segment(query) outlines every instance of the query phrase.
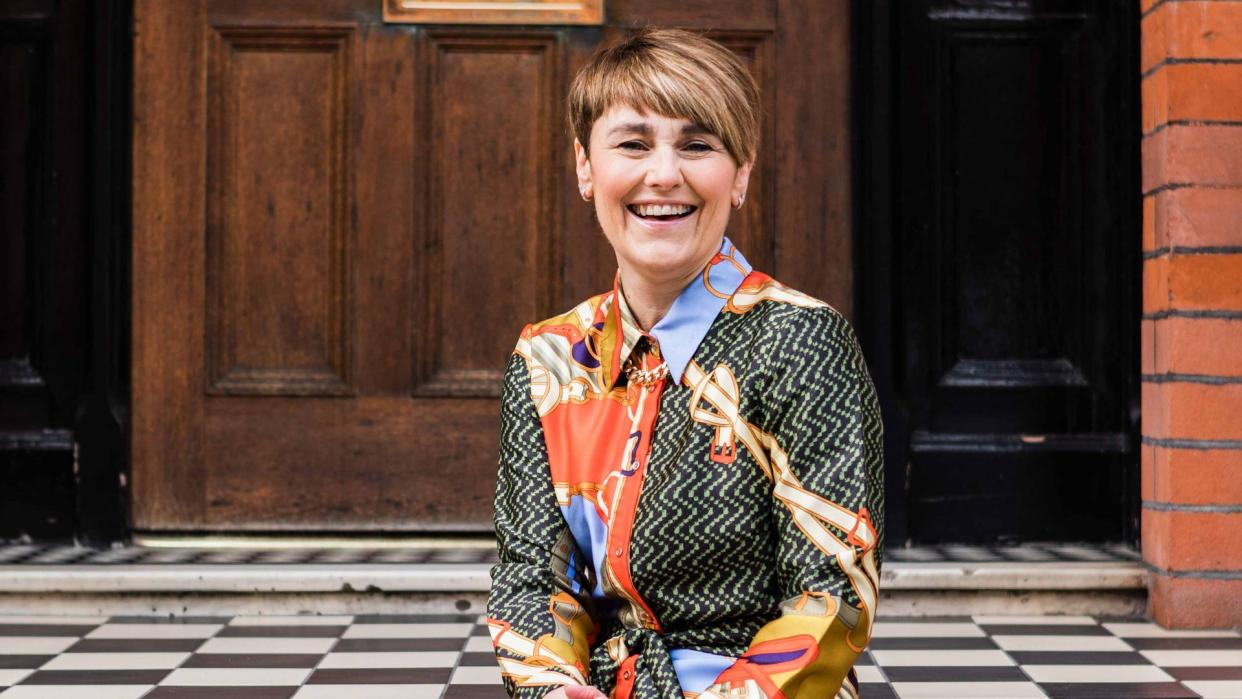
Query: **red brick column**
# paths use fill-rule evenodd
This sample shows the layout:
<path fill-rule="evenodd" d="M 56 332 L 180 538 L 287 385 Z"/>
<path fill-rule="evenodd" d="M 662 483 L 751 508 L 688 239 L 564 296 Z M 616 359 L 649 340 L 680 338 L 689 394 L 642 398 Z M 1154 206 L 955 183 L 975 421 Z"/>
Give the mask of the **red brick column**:
<path fill-rule="evenodd" d="M 1225 627 L 1242 625 L 1242 0 L 1141 0 L 1142 20 L 1144 319 L 1142 325 L 1142 550 L 1151 569 L 1150 610 L 1156 621 L 1167 626 Z"/>

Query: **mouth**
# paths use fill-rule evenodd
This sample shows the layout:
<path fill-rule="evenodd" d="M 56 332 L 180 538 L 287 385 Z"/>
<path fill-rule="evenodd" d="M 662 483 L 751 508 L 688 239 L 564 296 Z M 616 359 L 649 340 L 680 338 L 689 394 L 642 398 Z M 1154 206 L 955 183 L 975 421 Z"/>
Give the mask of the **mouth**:
<path fill-rule="evenodd" d="M 687 218 L 695 212 L 698 207 L 684 204 L 629 204 L 626 208 L 638 218 L 651 221 L 673 221 Z"/>

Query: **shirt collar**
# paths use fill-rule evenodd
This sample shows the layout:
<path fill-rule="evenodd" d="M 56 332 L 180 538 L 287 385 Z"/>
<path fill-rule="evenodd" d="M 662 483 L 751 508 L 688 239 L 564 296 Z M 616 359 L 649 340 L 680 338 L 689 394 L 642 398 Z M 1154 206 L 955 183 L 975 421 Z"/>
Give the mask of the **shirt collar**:
<path fill-rule="evenodd" d="M 606 333 L 621 341 L 613 344 L 607 375 L 611 385 L 615 385 L 622 366 L 643 334 L 650 335 L 658 341 L 661 354 L 668 365 L 673 384 L 679 383 L 685 369 L 714 320 L 752 269 L 740 251 L 725 237 L 717 253 L 709 260 L 702 273 L 684 289 L 674 301 L 667 314 L 647 333 L 642 332 L 620 289 L 619 276 L 614 284 L 613 299 L 607 321 L 617 324 Z"/>

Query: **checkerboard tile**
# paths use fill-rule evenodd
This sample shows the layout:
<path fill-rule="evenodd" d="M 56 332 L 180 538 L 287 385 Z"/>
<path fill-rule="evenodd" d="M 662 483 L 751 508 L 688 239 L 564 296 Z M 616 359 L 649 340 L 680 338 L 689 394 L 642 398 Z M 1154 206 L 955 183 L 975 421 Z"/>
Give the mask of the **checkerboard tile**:
<path fill-rule="evenodd" d="M 0 616 L 0 698 L 179 699 L 340 699 L 504 699 L 485 624 L 475 615 L 412 615 L 188 617 L 177 618 Z M 857 666 L 866 699 L 994 698 L 1042 697 L 1052 699 L 1242 698 L 1242 635 L 1235 631 L 1168 631 L 1141 620 L 1043 616 L 880 619 L 871 645 Z"/>
<path fill-rule="evenodd" d="M 76 546 L 15 544 L 0 544 L 0 565 L 106 565 L 197 564 L 214 565 L 263 564 L 493 564 L 497 562 L 495 548 L 491 545 L 466 548 L 432 548 L 415 546 L 395 548 L 294 548 L 289 549 L 235 548 L 220 549 L 187 547 L 169 548 L 135 546 L 115 549 L 94 549 Z M 944 562 L 983 563 L 1135 562 L 1140 559 L 1138 552 L 1123 544 L 1080 544 L 1025 543 L 1015 546 L 987 546 L 945 545 L 890 549 L 885 552 L 885 562 L 934 563 Z"/>

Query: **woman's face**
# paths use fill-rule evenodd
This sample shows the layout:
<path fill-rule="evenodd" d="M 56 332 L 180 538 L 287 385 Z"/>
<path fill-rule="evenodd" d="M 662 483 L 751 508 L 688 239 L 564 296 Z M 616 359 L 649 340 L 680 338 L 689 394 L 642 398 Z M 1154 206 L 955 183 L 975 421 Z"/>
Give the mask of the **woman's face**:
<path fill-rule="evenodd" d="M 640 277 L 653 284 L 687 281 L 697 274 L 721 245 L 733 200 L 745 195 L 751 164 L 737 165 L 719 138 L 684 118 L 671 118 L 617 104 L 593 123 L 588 151 L 575 139 L 575 151 L 579 184 L 593 195 L 598 220 L 617 257 L 623 278 Z"/>

